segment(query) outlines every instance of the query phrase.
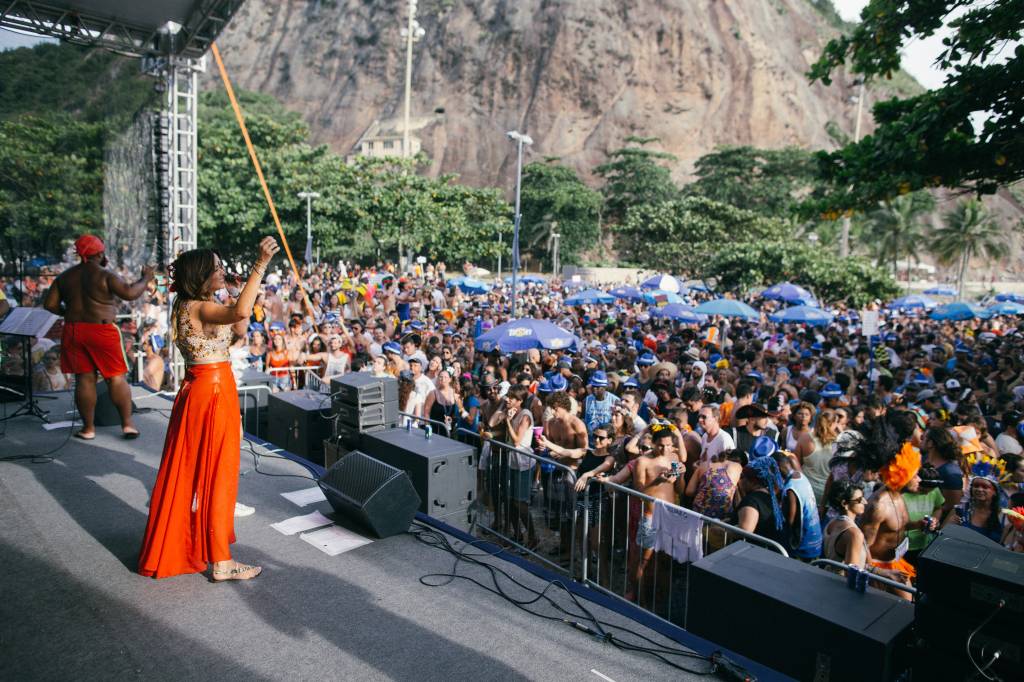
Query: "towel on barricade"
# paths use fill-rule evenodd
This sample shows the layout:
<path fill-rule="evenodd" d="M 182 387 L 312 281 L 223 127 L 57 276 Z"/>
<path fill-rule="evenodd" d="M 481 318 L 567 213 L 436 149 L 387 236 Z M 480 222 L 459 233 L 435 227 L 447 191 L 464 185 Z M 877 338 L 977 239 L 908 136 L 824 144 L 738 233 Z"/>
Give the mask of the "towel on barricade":
<path fill-rule="evenodd" d="M 652 524 L 655 537 L 654 549 L 667 553 L 680 562 L 695 562 L 703 557 L 702 543 L 703 529 L 703 519 L 688 510 L 667 504 L 659 500 L 654 505 Z"/>

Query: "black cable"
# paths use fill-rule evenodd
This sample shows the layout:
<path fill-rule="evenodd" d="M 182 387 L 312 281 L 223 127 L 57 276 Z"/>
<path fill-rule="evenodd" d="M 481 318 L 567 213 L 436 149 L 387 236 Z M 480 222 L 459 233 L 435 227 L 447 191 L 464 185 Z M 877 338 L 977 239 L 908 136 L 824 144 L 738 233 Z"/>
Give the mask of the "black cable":
<path fill-rule="evenodd" d="M 270 454 L 261 454 L 256 451 L 254 442 L 248 438 L 244 438 L 245 443 L 248 447 L 253 457 L 254 463 L 254 470 L 263 475 L 274 477 L 292 477 L 315 481 L 318 479 L 313 476 L 293 474 L 276 474 L 260 470 L 259 465 L 260 458 L 284 460 L 298 464 L 311 473 L 316 473 L 308 466 L 291 458 Z"/>
<path fill-rule="evenodd" d="M 456 559 L 450 572 L 425 574 L 418 580 L 428 587 L 438 587 L 450 584 L 456 579 L 466 580 L 508 601 L 521 610 L 547 620 L 562 622 L 604 641 L 623 651 L 633 651 L 650 654 L 671 667 L 697 675 L 712 675 L 718 670 L 719 665 L 712 657 L 663 645 L 647 636 L 625 627 L 603 621 L 595 616 L 561 580 L 548 581 L 540 592 L 525 585 L 503 569 L 478 559 L 484 557 L 494 557 L 504 551 L 471 553 L 454 547 L 445 535 L 416 521 L 409 533 L 426 545 L 448 552 Z M 464 562 L 482 567 L 489 572 L 493 586 L 484 583 L 472 577 L 457 573 L 459 563 Z M 693 670 L 670 660 L 665 656 L 678 656 L 708 661 L 712 666 L 707 670 Z M 547 594 L 555 586 L 565 591 L 581 613 L 574 612 L 563 607 Z M 531 599 L 520 600 L 510 595 L 503 589 L 498 579 L 499 574 L 518 587 L 534 595 Z M 549 615 L 526 608 L 543 600 L 566 617 Z M 645 641 L 654 646 L 643 646 L 624 640 L 608 630 L 617 630 Z M 477 540 L 466 544 L 471 547 L 485 540 Z M 593 624 L 593 628 L 575 619 L 580 619 Z M 440 578 L 441 582 L 434 582 L 432 578 Z"/>
<path fill-rule="evenodd" d="M 28 460 L 33 464 L 50 463 L 56 459 L 55 454 L 68 444 L 73 434 L 76 421 L 77 409 L 72 411 L 71 423 L 68 429 L 68 433 L 64 440 L 57 446 L 43 453 L 37 454 L 15 455 L 0 457 L 0 462 L 6 462 Z M 6 403 L 4 403 L 4 416 L 6 419 Z M 6 421 L 4 421 L 4 436 L 6 433 Z"/>

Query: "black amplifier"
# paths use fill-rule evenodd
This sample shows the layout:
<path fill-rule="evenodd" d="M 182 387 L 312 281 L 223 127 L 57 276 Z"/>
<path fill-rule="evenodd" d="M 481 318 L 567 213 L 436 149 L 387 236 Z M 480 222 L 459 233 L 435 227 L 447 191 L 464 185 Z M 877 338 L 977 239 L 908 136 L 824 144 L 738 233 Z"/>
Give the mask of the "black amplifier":
<path fill-rule="evenodd" d="M 335 402 L 358 406 L 370 405 L 385 402 L 398 402 L 398 381 L 393 377 L 379 377 L 366 372 L 350 372 L 340 377 L 332 378 L 330 384 L 330 392 Z"/>
<path fill-rule="evenodd" d="M 392 427 L 397 426 L 399 419 L 398 401 L 397 400 L 380 403 L 358 406 L 343 402 L 335 402 L 332 407 L 339 425 L 346 425 L 365 432 L 373 427 Z"/>
<path fill-rule="evenodd" d="M 268 403 L 268 425 L 266 439 L 277 446 L 320 465 L 324 463 L 323 441 L 332 434 L 333 419 L 329 414 L 329 396 L 313 391 L 296 390 L 271 394 Z"/>
<path fill-rule="evenodd" d="M 408 474 L 420 498 L 420 511 L 437 519 L 456 514 L 466 514 L 476 495 L 476 452 L 472 446 L 435 434 L 428 437 L 426 430 L 418 429 L 396 428 L 374 433 L 363 433 L 361 450 L 374 458 L 403 470 Z"/>
<path fill-rule="evenodd" d="M 848 588 L 844 577 L 745 542 L 736 542 L 692 564 L 689 571 L 686 630 L 798 680 L 842 681 L 891 680 L 905 672 L 914 612 L 911 603 L 872 588 L 861 594 Z"/>

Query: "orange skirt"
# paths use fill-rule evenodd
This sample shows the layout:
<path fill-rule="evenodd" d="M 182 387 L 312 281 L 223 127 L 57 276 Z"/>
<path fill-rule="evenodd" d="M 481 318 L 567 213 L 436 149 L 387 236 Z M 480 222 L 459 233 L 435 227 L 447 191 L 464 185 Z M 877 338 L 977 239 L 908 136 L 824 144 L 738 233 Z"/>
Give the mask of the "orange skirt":
<path fill-rule="evenodd" d="M 209 563 L 231 559 L 229 545 L 235 542 L 234 515 L 239 473 L 241 423 L 236 382 L 228 361 L 189 367 L 174 403 L 165 441 L 161 463 L 151 498 L 149 516 L 139 560 L 138 573 L 157 578 L 205 571 Z"/>

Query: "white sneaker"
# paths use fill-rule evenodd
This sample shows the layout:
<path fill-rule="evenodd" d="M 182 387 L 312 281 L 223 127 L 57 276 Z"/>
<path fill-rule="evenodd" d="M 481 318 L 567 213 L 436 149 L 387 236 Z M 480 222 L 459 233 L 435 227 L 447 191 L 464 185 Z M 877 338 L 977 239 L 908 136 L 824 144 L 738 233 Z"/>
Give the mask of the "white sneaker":
<path fill-rule="evenodd" d="M 234 512 L 234 517 L 244 517 L 249 516 L 255 513 L 255 508 L 238 502 L 236 502 Z"/>

